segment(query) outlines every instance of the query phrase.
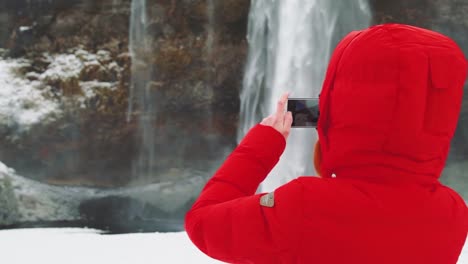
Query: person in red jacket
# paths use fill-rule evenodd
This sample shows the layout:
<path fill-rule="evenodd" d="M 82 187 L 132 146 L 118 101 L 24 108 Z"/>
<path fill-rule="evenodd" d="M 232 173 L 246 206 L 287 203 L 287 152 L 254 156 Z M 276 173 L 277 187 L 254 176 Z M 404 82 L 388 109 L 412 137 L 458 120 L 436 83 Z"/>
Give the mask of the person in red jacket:
<path fill-rule="evenodd" d="M 455 264 L 466 240 L 468 228 L 468 211 L 465 202 L 455 191 L 439 182 L 460 112 L 463 88 L 467 71 L 466 59 L 457 44 L 447 37 L 435 32 L 407 25 L 385 24 L 350 33 L 337 46 L 332 56 L 320 97 L 320 116 L 317 128 L 319 139 L 315 164 L 322 177 L 299 177 L 269 193 L 254 194 L 258 187 L 278 161 L 285 147 L 292 120 L 290 113 L 285 113 L 286 95 L 280 99 L 276 113 L 253 127 L 206 185 L 185 219 L 186 230 L 193 243 L 208 256 L 228 263 L 278 263 L 441 264 Z"/>

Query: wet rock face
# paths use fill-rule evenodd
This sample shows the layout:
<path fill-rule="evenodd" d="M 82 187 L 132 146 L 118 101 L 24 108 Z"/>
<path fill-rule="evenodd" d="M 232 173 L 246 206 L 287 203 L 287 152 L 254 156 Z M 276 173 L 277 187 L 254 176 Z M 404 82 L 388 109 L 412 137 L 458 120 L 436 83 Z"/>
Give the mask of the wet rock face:
<path fill-rule="evenodd" d="M 90 228 L 94 228 L 108 231 L 114 233 L 141 232 L 178 232 L 184 229 L 183 219 L 186 211 L 190 208 L 190 204 L 185 206 L 172 213 L 165 212 L 147 203 L 127 197 L 113 196 L 109 196 L 104 198 L 89 200 L 84 202 L 79 206 L 79 210 L 82 221 Z"/>
<path fill-rule="evenodd" d="M 434 1 L 428 0 L 420 0 L 408 1 L 398 0 L 394 1 L 376 0 L 370 0 L 369 2 L 373 11 L 373 24 L 391 23 L 393 22 L 413 25 L 421 27 L 429 28 L 435 15 L 435 8 L 433 4 Z"/>
<path fill-rule="evenodd" d="M 97 49 L 104 48 L 103 45 L 113 45 L 112 49 L 119 48 L 123 51 L 126 47 L 125 39 L 128 34 L 128 16 L 130 12 L 129 5 L 130 0 L 106 0 L 102 1 L 78 0 L 53 0 L 49 1 L 35 0 L 1 0 L 0 5 L 5 7 L 0 13 L 0 17 L 5 17 L 7 26 L 3 30 L 3 34 L 6 38 L 0 38 L 0 47 L 9 48 L 12 56 L 21 56 L 30 51 L 63 52 L 78 45 L 83 45 L 88 49 Z"/>
<path fill-rule="evenodd" d="M 27 130 L 21 130 L 18 124 L 0 124 L 0 160 L 17 171 L 21 175 L 58 185 L 81 185 L 107 187 L 126 185 L 133 181 L 132 167 L 141 147 L 142 137 L 139 132 L 139 120 L 142 114 L 141 106 L 135 101 L 133 112 L 128 116 L 129 96 L 132 60 L 128 49 L 131 0 L 76 0 L 26 1 L 0 0 L 0 21 L 7 26 L 0 29 L 0 48 L 6 48 L 6 57 L 26 59 L 25 64 L 18 71 L 18 77 L 36 84 L 46 98 L 58 106 L 58 110 L 40 122 L 35 123 Z M 140 66 L 152 68 L 148 89 L 158 100 L 157 114 L 153 124 L 159 155 L 154 163 L 156 172 L 167 175 L 172 171 L 191 166 L 199 170 L 211 168 L 213 161 L 234 147 L 239 107 L 239 90 L 241 86 L 247 47 L 245 38 L 250 0 L 220 1 L 204 1 L 184 1 L 161 0 L 148 2 L 148 23 L 145 29 L 150 37 L 151 49 L 144 51 L 145 62 Z M 139 183 L 160 181 L 159 175 L 154 176 Z M 180 138 L 186 139 L 182 144 Z"/>

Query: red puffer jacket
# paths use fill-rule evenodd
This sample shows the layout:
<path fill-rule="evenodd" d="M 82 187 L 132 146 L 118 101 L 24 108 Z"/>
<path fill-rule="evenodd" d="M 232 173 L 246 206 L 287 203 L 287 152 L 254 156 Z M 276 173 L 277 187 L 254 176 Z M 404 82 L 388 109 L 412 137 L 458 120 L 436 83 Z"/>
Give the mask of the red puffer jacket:
<path fill-rule="evenodd" d="M 465 202 L 455 191 L 439 183 L 438 179 L 444 166 L 459 114 L 467 66 L 464 55 L 455 43 L 448 38 L 435 32 L 405 25 L 387 24 L 351 33 L 340 42 L 332 56 L 320 98 L 320 117 L 318 130 L 323 161 L 321 165 L 322 177 L 300 177 L 282 186 L 270 194 L 255 194 L 257 187 L 279 160 L 286 143 L 282 135 L 270 127 L 259 125 L 253 128 L 207 184 L 193 207 L 186 215 L 186 230 L 193 243 L 208 256 L 230 263 L 291 263 L 428 264 L 455 264 L 466 239 L 468 228 L 468 212 Z"/>

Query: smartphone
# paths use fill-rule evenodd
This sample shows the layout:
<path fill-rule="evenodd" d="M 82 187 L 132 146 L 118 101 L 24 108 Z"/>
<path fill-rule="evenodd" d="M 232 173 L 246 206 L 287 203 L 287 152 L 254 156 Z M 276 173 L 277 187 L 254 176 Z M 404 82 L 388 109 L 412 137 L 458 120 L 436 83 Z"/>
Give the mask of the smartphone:
<path fill-rule="evenodd" d="M 292 128 L 299 128 L 303 127 L 308 128 L 313 128 L 317 127 L 317 124 L 319 116 L 319 98 L 289 98 L 287 105 L 287 111 L 292 112 L 293 119 Z"/>

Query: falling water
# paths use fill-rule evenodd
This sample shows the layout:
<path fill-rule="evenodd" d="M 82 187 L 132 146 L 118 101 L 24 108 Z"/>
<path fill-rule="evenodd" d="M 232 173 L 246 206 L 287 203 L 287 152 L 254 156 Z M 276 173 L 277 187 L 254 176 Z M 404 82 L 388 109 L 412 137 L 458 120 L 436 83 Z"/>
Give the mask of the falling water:
<path fill-rule="evenodd" d="M 206 83 L 205 92 L 208 97 L 213 97 L 214 91 L 213 84 L 214 86 L 215 70 L 215 58 L 214 54 L 215 42 L 215 0 L 207 0 L 207 24 L 205 25 L 206 37 L 204 51 L 204 55 L 208 70 L 207 69 L 205 77 L 206 79 Z M 213 127 L 213 116 L 212 109 L 207 109 L 206 113 L 204 114 L 207 121 L 207 129 L 212 131 Z"/>
<path fill-rule="evenodd" d="M 263 118 L 274 112 L 277 100 L 283 92 L 290 91 L 290 97 L 318 97 L 324 77 L 329 58 L 334 47 L 341 38 L 350 31 L 366 27 L 370 22 L 370 10 L 366 0 L 333 1 L 325 0 L 273 0 L 269 1 L 252 1 L 249 17 L 248 34 L 249 52 L 243 84 L 243 89 L 240 96 L 241 104 L 241 121 L 238 133 L 238 142 L 246 134 L 249 129 Z M 292 129 L 288 141 L 287 147 L 278 164 L 262 184 L 262 191 L 270 191 L 296 177 L 303 175 L 313 175 L 312 150 L 317 137 L 315 129 L 302 129 Z"/>
<path fill-rule="evenodd" d="M 148 22 L 146 6 L 147 6 L 146 0 L 133 0 L 131 6 L 129 49 L 132 60 L 132 66 L 131 70 L 132 74 L 130 87 L 129 106 L 127 120 L 131 121 L 133 114 L 139 118 L 139 155 L 133 165 L 133 177 L 144 178 L 152 177 L 153 164 L 155 160 L 155 139 L 153 125 L 156 118 L 156 111 L 154 94 L 150 90 L 150 85 L 152 69 L 151 63 L 146 60 L 150 51 L 150 40 L 146 30 Z M 138 112 L 134 113 L 134 103 L 138 104 Z"/>
<path fill-rule="evenodd" d="M 112 3 L 112 12 L 115 12 L 113 13 L 117 12 L 117 8 L 119 3 L 119 0 L 113 0 Z"/>
<path fill-rule="evenodd" d="M 134 106 L 133 103 L 135 95 L 135 92 L 139 90 L 139 84 L 137 83 L 138 79 L 136 75 L 137 71 L 138 64 L 141 63 L 142 58 L 139 55 L 139 49 L 144 48 L 145 42 L 146 32 L 145 27 L 147 19 L 146 8 L 146 0 L 132 0 L 131 7 L 130 25 L 129 32 L 129 49 L 130 55 L 132 59 L 132 76 L 130 88 L 129 105 L 128 113 L 127 117 L 127 121 L 130 121 Z"/>
<path fill-rule="evenodd" d="M 215 11 L 214 0 L 208 0 L 207 3 L 207 11 L 208 19 L 207 30 L 207 35 L 205 47 L 207 58 L 211 59 L 213 54 L 214 36 L 214 28 L 215 24 L 214 13 Z"/>

